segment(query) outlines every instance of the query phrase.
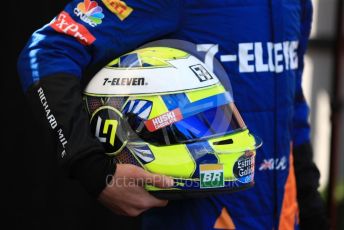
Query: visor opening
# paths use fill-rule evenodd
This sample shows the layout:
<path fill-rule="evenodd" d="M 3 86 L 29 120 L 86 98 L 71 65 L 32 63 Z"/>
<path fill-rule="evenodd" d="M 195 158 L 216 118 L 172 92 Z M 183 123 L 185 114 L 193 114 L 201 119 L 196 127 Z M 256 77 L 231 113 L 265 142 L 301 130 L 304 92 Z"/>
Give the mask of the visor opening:
<path fill-rule="evenodd" d="M 219 142 L 214 142 L 213 145 L 224 145 L 233 144 L 234 143 L 232 139 L 226 139 L 228 140 L 217 141 Z"/>

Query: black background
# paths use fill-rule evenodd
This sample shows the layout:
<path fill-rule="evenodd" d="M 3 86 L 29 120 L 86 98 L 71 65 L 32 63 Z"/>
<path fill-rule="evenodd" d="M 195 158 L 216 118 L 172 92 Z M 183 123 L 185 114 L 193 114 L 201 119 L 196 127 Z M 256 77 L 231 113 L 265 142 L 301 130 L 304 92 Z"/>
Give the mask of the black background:
<path fill-rule="evenodd" d="M 50 143 L 40 133 L 40 129 L 35 122 L 25 101 L 16 69 L 18 55 L 34 31 L 52 20 L 67 4 L 68 0 L 19 0 L 6 2 L 3 10 L 5 14 L 1 23 L 2 56 L 6 61 L 2 69 L 4 70 L 1 81 L 1 124 L 1 168 L 2 174 L 1 184 L 2 198 L 1 207 L 4 214 L 2 224 L 7 229 L 129 229 L 137 228 L 138 219 L 119 217 L 108 211 L 87 195 L 82 189 L 77 182 L 67 180 L 55 165 L 55 160 L 53 155 L 49 150 Z"/>

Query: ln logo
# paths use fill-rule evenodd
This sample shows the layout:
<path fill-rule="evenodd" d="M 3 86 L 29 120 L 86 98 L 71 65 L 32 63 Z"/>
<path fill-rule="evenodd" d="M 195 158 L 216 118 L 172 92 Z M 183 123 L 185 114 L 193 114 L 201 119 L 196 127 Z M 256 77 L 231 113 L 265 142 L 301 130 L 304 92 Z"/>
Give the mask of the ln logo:
<path fill-rule="evenodd" d="M 224 187 L 224 180 L 223 165 L 221 164 L 204 164 L 200 165 L 200 188 L 217 188 Z"/>
<path fill-rule="evenodd" d="M 117 153 L 121 151 L 124 147 L 126 143 L 125 133 L 121 131 L 121 125 L 122 119 L 122 115 L 119 111 L 114 108 L 110 106 L 102 106 L 95 111 L 92 116 L 90 124 L 92 133 L 94 134 L 103 145 L 105 149 L 107 154 L 112 155 Z"/>
<path fill-rule="evenodd" d="M 118 122 L 117 120 L 106 120 L 103 129 L 102 134 L 106 135 L 109 134 L 110 138 L 109 143 L 112 145 L 110 146 L 114 146 L 116 130 L 117 130 Z M 95 136 L 99 139 L 100 142 L 105 143 L 107 142 L 105 137 L 101 137 L 100 134 L 100 130 L 102 122 L 102 121 L 101 117 L 98 117 L 97 123 Z"/>

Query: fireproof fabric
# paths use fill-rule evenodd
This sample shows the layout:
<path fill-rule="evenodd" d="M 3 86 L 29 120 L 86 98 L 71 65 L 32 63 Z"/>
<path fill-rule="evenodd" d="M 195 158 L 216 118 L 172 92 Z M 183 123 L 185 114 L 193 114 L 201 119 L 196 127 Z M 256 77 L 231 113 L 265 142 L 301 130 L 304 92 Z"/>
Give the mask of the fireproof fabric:
<path fill-rule="evenodd" d="M 257 151 L 255 186 L 249 190 L 229 195 L 219 195 L 204 199 L 185 200 L 172 202 L 165 208 L 151 210 L 143 216 L 143 229 L 211 229 L 215 227 L 243 229 L 298 229 L 298 211 L 296 199 L 296 188 L 292 182 L 295 175 L 290 161 L 291 143 L 296 147 L 310 142 L 310 128 L 307 121 L 308 109 L 302 92 L 301 81 L 304 64 L 303 60 L 310 31 L 312 12 L 311 0 L 225 0 L 168 0 L 164 1 L 138 0 L 96 0 L 74 0 L 52 22 L 35 32 L 20 56 L 19 67 L 23 88 L 25 92 L 34 84 L 59 74 L 66 74 L 81 79 L 86 68 L 109 62 L 115 57 L 130 51 L 147 42 L 161 38 L 169 38 L 186 40 L 197 44 L 198 51 L 202 53 L 209 65 L 213 56 L 221 61 L 229 76 L 232 85 L 235 102 L 250 130 L 262 138 L 265 144 Z M 79 127 L 70 120 L 61 122 L 63 114 L 55 114 L 62 130 L 68 127 L 65 137 L 68 143 L 74 143 Z M 223 213 L 231 217 L 230 226 L 219 224 Z M 72 150 L 79 147 L 66 144 L 67 150 L 74 155 L 83 155 L 80 151 Z M 55 103 L 55 107 L 68 106 L 61 101 Z M 81 158 L 74 156 L 68 156 L 68 151 L 65 156 L 67 160 Z M 317 184 L 318 176 L 308 178 Z M 61 79 L 58 84 L 68 84 Z M 73 113 L 77 116 L 80 110 Z M 84 139 L 77 143 L 83 144 Z M 312 166 L 310 170 L 317 171 Z"/>

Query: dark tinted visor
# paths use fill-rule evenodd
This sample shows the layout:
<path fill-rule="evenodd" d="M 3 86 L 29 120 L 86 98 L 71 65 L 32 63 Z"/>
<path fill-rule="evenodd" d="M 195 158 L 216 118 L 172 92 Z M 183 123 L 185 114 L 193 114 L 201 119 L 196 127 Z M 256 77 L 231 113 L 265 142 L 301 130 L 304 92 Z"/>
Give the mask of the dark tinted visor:
<path fill-rule="evenodd" d="M 198 103 L 191 103 L 183 108 L 179 108 L 162 115 L 160 117 L 149 120 L 145 120 L 135 114 L 131 113 L 124 114 L 128 123 L 128 124 L 141 139 L 152 144 L 159 145 L 168 145 L 192 142 L 211 138 L 221 136 L 241 130 L 246 127 L 237 109 L 232 100 L 225 96 L 216 95 L 215 103 L 209 103 L 213 98 L 197 102 Z"/>

